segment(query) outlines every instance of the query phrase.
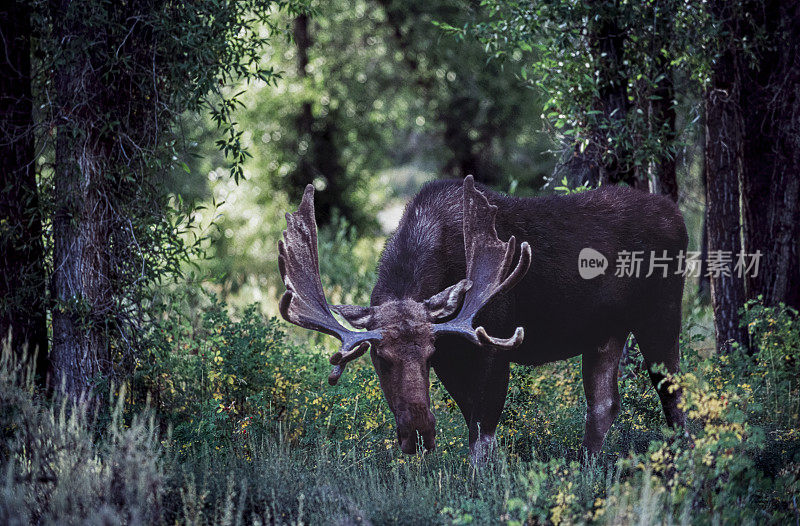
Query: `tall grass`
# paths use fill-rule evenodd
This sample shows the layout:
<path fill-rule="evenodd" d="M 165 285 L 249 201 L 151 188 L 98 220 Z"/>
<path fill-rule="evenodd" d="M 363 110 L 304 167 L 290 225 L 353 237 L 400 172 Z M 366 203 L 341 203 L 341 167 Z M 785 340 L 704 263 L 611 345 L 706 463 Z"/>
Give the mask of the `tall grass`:
<path fill-rule="evenodd" d="M 87 398 L 74 402 L 63 398 L 47 401 L 34 388 L 32 367 L 16 358 L 5 344 L 0 361 L 0 414 L 2 429 L 2 484 L 0 488 L 0 524 L 74 524 L 87 523 L 110 524 L 149 524 L 159 521 L 164 485 L 163 465 L 160 461 L 159 442 L 151 419 L 144 414 L 138 415 L 122 423 L 122 404 L 118 403 L 111 409 L 109 421 L 102 424 L 98 416 L 99 406 Z"/>
<path fill-rule="evenodd" d="M 208 345 L 202 349 L 220 369 L 189 370 L 187 378 L 198 378 L 209 385 L 206 393 L 176 377 L 166 385 L 172 396 L 150 406 L 124 386 L 78 401 L 45 396 L 34 387 L 31 368 L 5 346 L 0 361 L 0 524 L 580 524 L 644 524 L 797 523 L 800 482 L 800 445 L 793 405 L 797 398 L 797 378 L 790 375 L 796 343 L 788 333 L 779 341 L 790 346 L 778 361 L 773 349 L 768 359 L 735 366 L 725 357 L 687 358 L 687 373 L 680 378 L 691 420 L 688 436 L 666 432 L 647 418 L 624 417 L 615 426 L 603 456 L 581 459 L 572 445 L 580 435 L 580 400 L 561 405 L 547 401 L 571 396 L 575 375 L 556 368 L 544 379 L 539 372 L 514 380 L 517 391 L 511 394 L 500 450 L 494 462 L 476 469 L 457 450 L 402 457 L 383 443 L 391 428 L 349 429 L 372 422 L 362 414 L 367 404 L 340 414 L 337 432 L 331 431 L 330 421 L 291 405 L 308 403 L 303 386 L 292 384 L 289 397 L 284 384 L 317 376 L 307 371 L 264 386 L 264 392 L 222 391 L 220 386 L 236 386 L 221 368 L 234 358 Z M 280 356 L 298 359 L 269 325 L 258 330 L 255 316 L 234 322 L 217 313 L 211 318 L 224 329 L 208 331 L 241 355 L 262 340 L 269 367 L 258 374 L 289 373 Z M 794 332 L 796 320 L 761 311 L 767 342 L 773 346 L 778 328 Z M 546 415 L 529 411 L 523 400 L 525 392 L 536 392 L 550 415 L 549 428 L 526 419 L 543 419 Z M 622 389 L 631 404 L 644 387 L 638 380 L 625 380 Z M 225 396 L 248 403 L 252 414 L 234 416 Z M 209 396 L 209 403 L 188 404 L 188 396 Z M 783 407 L 790 414 L 773 414 L 784 392 Z M 654 412 L 649 402 L 631 412 Z M 253 363 L 264 363 L 264 354 L 253 352 Z M 181 434 L 170 431 L 173 424 L 183 426 Z"/>

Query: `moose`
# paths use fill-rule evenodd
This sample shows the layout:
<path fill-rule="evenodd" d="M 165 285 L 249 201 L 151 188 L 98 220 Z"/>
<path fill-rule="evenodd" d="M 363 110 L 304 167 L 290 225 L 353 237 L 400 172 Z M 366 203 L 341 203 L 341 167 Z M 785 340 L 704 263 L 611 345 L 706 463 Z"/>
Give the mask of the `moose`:
<path fill-rule="evenodd" d="M 536 366 L 581 355 L 583 382 L 587 405 L 583 446 L 591 454 L 600 453 L 606 434 L 620 410 L 618 367 L 628 335 L 634 333 L 669 425 L 682 428 L 686 418 L 679 406 L 681 391 L 663 372 L 676 373 L 679 365 L 679 337 L 684 276 L 679 263 L 687 247 L 687 230 L 677 206 L 668 198 L 625 187 L 609 186 L 570 195 L 521 198 L 505 195 L 477 186 L 470 175 L 462 181 L 429 182 L 407 206 L 397 230 L 384 247 L 369 306 L 329 305 L 324 295 L 319 272 L 313 186 L 308 184 L 297 212 L 286 215 L 287 227 L 279 244 L 279 267 L 286 289 L 279 306 L 283 318 L 299 326 L 331 335 L 341 340 L 341 349 L 331 357 L 330 384 L 335 385 L 348 363 L 369 352 L 383 392 L 396 421 L 399 446 L 404 453 L 415 454 L 421 444 L 427 450 L 435 448 L 435 417 L 430 409 L 429 374 L 432 367 L 468 423 L 470 456 L 477 461 L 490 453 L 508 389 L 511 363 Z M 581 276 L 579 261 L 582 249 L 609 260 L 596 276 Z M 333 315 L 334 311 L 358 331 L 345 328 Z M 641 270 L 625 264 L 635 260 L 638 254 Z"/>

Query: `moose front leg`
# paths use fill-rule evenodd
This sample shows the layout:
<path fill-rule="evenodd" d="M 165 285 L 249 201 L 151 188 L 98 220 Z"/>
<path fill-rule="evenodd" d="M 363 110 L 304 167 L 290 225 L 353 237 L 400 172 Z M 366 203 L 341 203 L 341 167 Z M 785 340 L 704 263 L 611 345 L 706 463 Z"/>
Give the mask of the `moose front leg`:
<path fill-rule="evenodd" d="M 433 367 L 438 377 L 457 404 L 468 426 L 470 455 L 472 462 L 479 465 L 485 463 L 490 459 L 496 448 L 495 433 L 504 405 L 508 388 L 510 368 L 509 362 L 495 355 L 487 355 L 485 349 L 458 342 L 458 348 L 437 345 L 437 351 L 434 356 Z"/>
<path fill-rule="evenodd" d="M 602 447 L 606 435 L 621 408 L 620 397 L 618 386 L 618 369 L 624 343 L 624 338 L 611 337 L 606 344 L 596 351 L 584 353 L 582 357 L 582 370 L 584 389 L 587 401 L 587 411 L 583 447 L 593 454 L 599 453 Z"/>

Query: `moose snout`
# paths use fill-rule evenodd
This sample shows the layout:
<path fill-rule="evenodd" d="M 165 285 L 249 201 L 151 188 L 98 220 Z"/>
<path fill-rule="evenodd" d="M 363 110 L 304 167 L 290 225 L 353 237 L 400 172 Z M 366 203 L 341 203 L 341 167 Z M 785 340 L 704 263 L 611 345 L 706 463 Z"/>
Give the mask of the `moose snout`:
<path fill-rule="evenodd" d="M 433 450 L 435 447 L 435 417 L 426 404 L 417 404 L 408 406 L 396 414 L 398 440 L 402 451 L 407 454 L 416 454 L 419 441 L 418 437 L 421 437 L 423 445 L 426 450 Z"/>

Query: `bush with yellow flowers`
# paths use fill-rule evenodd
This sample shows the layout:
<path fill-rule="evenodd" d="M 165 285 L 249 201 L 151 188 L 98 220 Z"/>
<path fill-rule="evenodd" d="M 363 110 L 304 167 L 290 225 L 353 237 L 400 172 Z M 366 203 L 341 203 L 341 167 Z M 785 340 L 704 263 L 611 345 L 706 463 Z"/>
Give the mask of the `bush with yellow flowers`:
<path fill-rule="evenodd" d="M 682 389 L 688 424 L 686 430 L 666 430 L 662 411 L 639 351 L 632 345 L 618 375 L 623 408 L 607 437 L 602 455 L 586 458 L 580 449 L 586 410 L 579 357 L 535 368 L 512 366 L 508 396 L 498 432 L 500 447 L 494 465 L 477 469 L 468 464 L 467 432 L 459 409 L 435 376 L 431 377 L 431 406 L 437 418 L 437 450 L 411 457 L 398 453 L 394 422 L 369 359 L 354 361 L 335 387 L 327 384 L 328 359 L 338 343 L 327 337 L 295 330 L 280 320 L 264 318 L 254 306 L 237 312 L 211 297 L 165 314 L 150 339 L 150 353 L 139 361 L 126 402 L 130 415 L 142 409 L 148 397 L 163 431 L 173 429 L 167 450 L 179 453 L 176 487 L 188 509 L 227 509 L 238 490 L 221 483 L 232 476 L 258 485 L 258 497 L 241 497 L 245 509 L 257 508 L 267 501 L 272 522 L 296 522 L 304 516 L 322 518 L 333 512 L 376 522 L 416 522 L 450 524 L 719 523 L 796 523 L 800 485 L 799 387 L 800 321 L 793 309 L 750 303 L 742 313 L 751 341 L 720 355 L 687 323 L 681 341 L 681 372 L 668 378 Z M 199 502 L 206 491 L 220 503 Z M 294 486 L 274 483 L 270 477 L 293 481 Z"/>
<path fill-rule="evenodd" d="M 247 448 L 247 435 L 257 428 L 279 429 L 281 436 L 300 447 L 333 442 L 345 452 L 355 448 L 367 455 L 397 456 L 394 418 L 388 408 L 371 364 L 366 359 L 351 365 L 337 386 L 328 386 L 329 356 L 334 342 L 316 338 L 304 343 L 291 343 L 284 330 L 286 325 L 276 319 L 265 319 L 254 305 L 235 313 L 213 297 L 209 297 L 198 316 L 194 317 L 184 309 L 176 308 L 160 322 L 159 329 L 151 334 L 148 354 L 139 363 L 134 376 L 130 410 L 137 411 L 149 399 L 163 426 L 172 425 L 174 436 L 186 445 L 206 444 L 218 448 Z M 431 404 L 436 412 L 441 454 L 464 454 L 466 433 L 460 412 L 441 385 L 434 381 Z"/>
<path fill-rule="evenodd" d="M 750 375 L 753 382 L 744 382 L 742 387 L 749 391 L 758 390 L 752 394 L 759 402 L 760 413 L 758 417 L 761 423 L 771 423 L 779 427 L 797 430 L 800 426 L 800 320 L 796 310 L 781 304 L 773 307 L 764 306 L 760 298 L 745 305 L 743 323 L 747 328 L 750 339 L 750 352 L 741 353 L 737 358 L 742 369 L 747 369 L 739 374 L 745 379 Z"/>
<path fill-rule="evenodd" d="M 163 425 L 172 425 L 175 437 L 187 444 L 195 442 L 210 442 L 217 446 L 231 445 L 245 434 L 255 416 L 264 414 L 263 406 L 270 393 L 280 388 L 281 379 L 272 374 L 274 357 L 288 351 L 281 326 L 276 320 L 264 320 L 254 305 L 245 309 L 234 319 L 223 304 L 211 296 L 196 319 L 177 308 L 159 322 L 158 329 L 149 335 L 148 354 L 141 360 L 133 377 L 134 407 L 145 399 L 153 406 Z"/>
<path fill-rule="evenodd" d="M 578 358 L 537 368 L 514 367 L 496 456 L 487 466 L 471 466 L 467 459 L 466 431 L 460 412 L 441 385 L 432 377 L 432 404 L 437 417 L 437 451 L 404 457 L 396 449 L 395 425 L 368 359 L 353 363 L 335 388 L 327 385 L 328 359 L 335 342 L 301 333 L 293 341 L 284 322 L 264 318 L 255 307 L 236 312 L 210 297 L 175 309 L 160 319 L 158 331 L 146 335 L 151 353 L 141 358 L 132 381 L 118 391 L 109 407 L 75 404 L 37 391 L 26 368 L 6 349 L 0 358 L 0 523 L 83 523 L 91 521 L 226 524 L 241 522 L 280 524 L 322 523 L 425 524 L 795 524 L 800 516 L 800 439 L 797 432 L 797 365 L 799 320 L 791 309 L 750 304 L 743 316 L 752 338 L 748 345 L 720 355 L 686 331 L 682 340 L 682 372 L 669 378 L 682 390 L 688 424 L 685 430 L 666 430 L 659 403 L 635 346 L 619 374 L 624 408 L 607 438 L 602 455 L 587 457 L 580 451 L 585 406 Z"/>

